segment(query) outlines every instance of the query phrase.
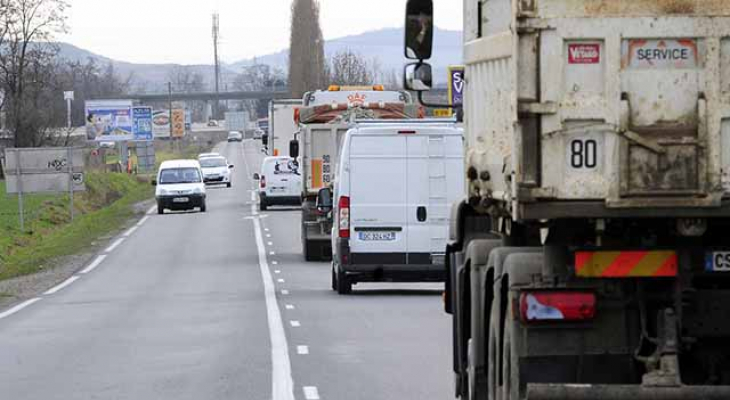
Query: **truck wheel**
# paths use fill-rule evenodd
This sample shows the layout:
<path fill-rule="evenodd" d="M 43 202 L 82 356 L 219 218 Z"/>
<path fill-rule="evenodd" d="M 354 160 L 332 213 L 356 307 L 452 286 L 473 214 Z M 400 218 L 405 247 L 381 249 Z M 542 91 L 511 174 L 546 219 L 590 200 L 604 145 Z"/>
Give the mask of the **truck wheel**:
<path fill-rule="evenodd" d="M 513 304 L 510 300 L 507 309 L 507 314 L 503 322 L 504 326 L 504 333 L 502 357 L 502 374 L 503 384 L 501 388 L 498 388 L 498 400 L 520 400 L 521 385 L 520 368 L 517 346 L 519 345 L 517 328 L 517 323 L 513 322 L 512 309 Z"/>
<path fill-rule="evenodd" d="M 316 252 L 314 251 L 317 246 L 310 241 L 304 240 L 303 243 L 303 251 L 304 257 L 306 262 L 312 262 L 319 261 L 319 258 L 317 256 Z"/>
<path fill-rule="evenodd" d="M 335 266 L 333 262 L 331 270 L 331 286 L 332 290 L 337 291 L 337 278 L 335 270 Z"/>
<path fill-rule="evenodd" d="M 352 291 L 352 282 L 348 279 L 346 275 L 342 269 L 338 267 L 337 279 L 336 282 L 337 290 L 338 294 L 343 295 L 350 294 Z"/>

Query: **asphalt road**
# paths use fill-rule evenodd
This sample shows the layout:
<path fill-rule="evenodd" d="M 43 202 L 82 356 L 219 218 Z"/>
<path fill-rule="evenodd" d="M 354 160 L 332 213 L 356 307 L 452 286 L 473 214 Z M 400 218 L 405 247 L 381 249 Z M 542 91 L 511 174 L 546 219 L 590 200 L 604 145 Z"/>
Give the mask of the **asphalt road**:
<path fill-rule="evenodd" d="M 222 144 L 219 148 L 235 166 L 233 188 L 209 189 L 208 212 L 150 214 L 122 234 L 71 279 L 33 299 L 0 312 L 0 399 L 269 399 L 280 400 L 303 399 L 450 399 L 453 393 L 450 366 L 450 329 L 448 317 L 441 311 L 440 284 L 358 284 L 352 296 L 339 296 L 330 290 L 330 264 L 304 262 L 300 253 L 299 212 L 296 208 L 274 209 L 259 215 L 252 200 L 252 176 L 262 157 L 254 142 Z"/>

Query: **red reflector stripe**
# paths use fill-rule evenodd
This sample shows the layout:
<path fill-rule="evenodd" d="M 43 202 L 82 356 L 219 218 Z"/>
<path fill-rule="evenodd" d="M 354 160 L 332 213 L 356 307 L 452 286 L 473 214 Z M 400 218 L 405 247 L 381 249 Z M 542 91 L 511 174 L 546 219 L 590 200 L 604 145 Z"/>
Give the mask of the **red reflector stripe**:
<path fill-rule="evenodd" d="M 609 278 L 645 277 L 672 277 L 677 275 L 678 261 L 676 252 L 670 251 L 580 251 L 575 253 L 575 271 L 577 276 L 582 277 Z"/>

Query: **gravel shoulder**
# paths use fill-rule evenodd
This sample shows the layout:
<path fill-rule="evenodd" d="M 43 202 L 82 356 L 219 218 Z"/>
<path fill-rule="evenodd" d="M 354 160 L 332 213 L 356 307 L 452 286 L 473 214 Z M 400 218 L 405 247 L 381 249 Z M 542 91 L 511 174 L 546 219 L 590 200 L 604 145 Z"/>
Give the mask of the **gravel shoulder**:
<path fill-rule="evenodd" d="M 130 227 L 154 204 L 154 200 L 150 199 L 133 205 L 134 216 L 110 235 L 106 235 L 98 238 L 83 252 L 76 254 L 57 258 L 43 267 L 42 272 L 1 281 L 0 282 L 0 311 L 15 304 L 34 297 L 74 275 L 78 271 L 82 269 L 108 244 L 109 240 Z"/>

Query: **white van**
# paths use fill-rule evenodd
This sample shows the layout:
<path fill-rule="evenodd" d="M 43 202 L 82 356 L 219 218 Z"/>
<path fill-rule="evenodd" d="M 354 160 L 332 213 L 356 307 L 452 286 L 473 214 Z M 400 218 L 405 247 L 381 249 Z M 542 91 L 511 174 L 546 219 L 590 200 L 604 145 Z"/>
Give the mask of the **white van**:
<path fill-rule="evenodd" d="M 157 174 L 156 180 L 152 182 L 156 187 L 156 191 L 155 195 L 157 203 L 158 214 L 163 214 L 165 209 L 176 210 L 183 210 L 199 208 L 201 212 L 206 212 L 206 189 L 203 180 L 203 176 L 199 162 L 195 160 L 170 160 L 162 163 Z"/>
<path fill-rule="evenodd" d="M 278 205 L 301 205 L 302 180 L 299 168 L 298 160 L 285 156 L 267 157 L 263 160 L 259 174 L 254 174 L 254 179 L 259 181 L 259 186 L 260 210 L 265 211 L 269 206 Z"/>
<path fill-rule="evenodd" d="M 333 211 L 335 218 L 332 237 L 333 258 L 332 287 L 341 294 L 350 293 L 353 283 L 380 281 L 439 281 L 444 279 L 444 255 L 446 246 L 451 203 L 463 199 L 465 192 L 463 154 L 463 131 L 453 123 L 409 121 L 401 123 L 362 123 L 347 132 L 341 152 L 338 178 L 334 186 Z"/>

